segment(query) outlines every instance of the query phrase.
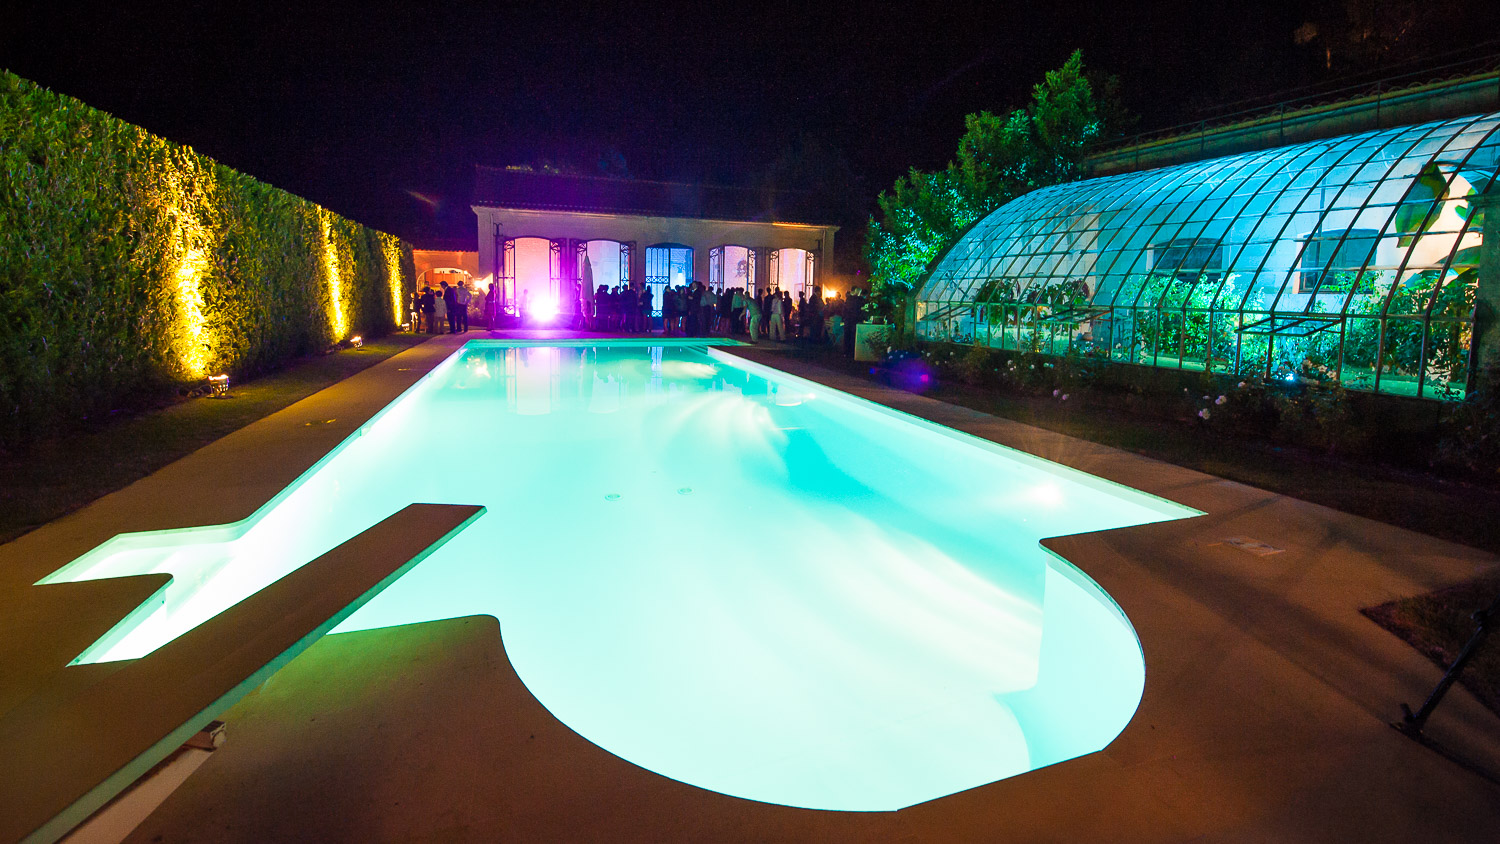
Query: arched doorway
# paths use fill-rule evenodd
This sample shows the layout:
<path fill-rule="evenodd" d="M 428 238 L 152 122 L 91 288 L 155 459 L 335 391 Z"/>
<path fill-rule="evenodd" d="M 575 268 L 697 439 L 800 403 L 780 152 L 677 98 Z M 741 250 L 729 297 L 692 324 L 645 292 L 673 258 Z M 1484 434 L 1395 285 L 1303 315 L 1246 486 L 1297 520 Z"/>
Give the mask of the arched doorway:
<path fill-rule="evenodd" d="M 755 295 L 755 269 L 756 253 L 754 249 L 742 246 L 728 244 L 711 249 L 709 266 L 710 270 L 709 287 L 717 293 L 727 288 L 743 288 L 747 294 Z"/>
<path fill-rule="evenodd" d="M 784 248 L 770 252 L 770 283 L 773 288 L 789 292 L 794 299 L 800 294 L 810 296 L 815 283 L 816 257 L 815 253 L 797 248 Z"/>
<path fill-rule="evenodd" d="M 629 244 L 617 241 L 601 240 L 578 241 L 579 278 L 581 282 L 591 281 L 594 289 L 601 285 L 612 288 L 618 285 L 630 283 L 629 270 Z"/>
<path fill-rule="evenodd" d="M 673 243 L 662 243 L 648 246 L 645 253 L 645 282 L 652 296 L 652 316 L 658 326 L 662 315 L 663 293 L 668 286 L 676 287 L 692 284 L 693 252 L 691 247 Z"/>
<path fill-rule="evenodd" d="M 612 288 L 630 284 L 630 266 L 631 244 L 612 240 L 599 239 L 577 242 L 578 277 L 581 297 L 580 305 L 587 323 L 596 327 L 597 291 L 599 287 Z"/>
<path fill-rule="evenodd" d="M 501 282 L 504 288 L 505 313 L 528 323 L 549 323 L 554 321 L 562 307 L 560 286 L 561 270 L 558 251 L 555 242 L 547 238 L 524 236 L 506 239 Z"/>

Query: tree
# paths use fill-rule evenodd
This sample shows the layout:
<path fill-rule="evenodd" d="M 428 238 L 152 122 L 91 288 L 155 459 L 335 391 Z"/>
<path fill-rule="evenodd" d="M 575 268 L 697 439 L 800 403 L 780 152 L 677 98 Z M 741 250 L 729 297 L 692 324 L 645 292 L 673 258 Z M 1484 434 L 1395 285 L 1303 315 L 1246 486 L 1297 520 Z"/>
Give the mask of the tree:
<path fill-rule="evenodd" d="M 1033 88 L 1030 106 L 1000 116 L 984 110 L 967 116 L 954 160 L 944 170 L 928 173 L 913 168 L 877 199 L 881 215 L 868 219 L 865 250 L 878 300 L 893 301 L 893 294 L 913 289 L 934 260 L 975 222 L 1008 201 L 1037 188 L 1082 178 L 1086 151 L 1097 142 L 1116 133 L 1123 124 L 1123 113 L 1114 100 L 1116 84 L 1112 77 L 1101 83 L 1102 105 L 1084 68 L 1081 51 L 1075 51 L 1061 67 L 1049 73 Z M 1120 125 L 1107 125 L 1107 115 Z"/>
<path fill-rule="evenodd" d="M 832 222 L 847 230 L 859 227 L 866 213 L 866 202 L 862 182 L 842 150 L 815 135 L 804 132 L 782 147 L 778 156 L 755 180 L 759 189 L 780 199 L 786 205 L 777 209 L 790 218 L 807 221 Z M 835 240 L 839 254 L 825 255 L 827 269 L 852 266 L 858 257 L 853 237 Z"/>

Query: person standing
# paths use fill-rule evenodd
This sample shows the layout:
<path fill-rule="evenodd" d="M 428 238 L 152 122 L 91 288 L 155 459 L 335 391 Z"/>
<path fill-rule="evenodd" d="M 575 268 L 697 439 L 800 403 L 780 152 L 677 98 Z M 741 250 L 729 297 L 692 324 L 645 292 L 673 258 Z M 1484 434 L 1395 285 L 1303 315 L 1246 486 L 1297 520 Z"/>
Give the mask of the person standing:
<path fill-rule="evenodd" d="M 717 315 L 716 326 L 718 331 L 726 336 L 733 333 L 732 324 L 732 317 L 734 294 L 731 288 L 725 287 L 717 298 Z"/>
<path fill-rule="evenodd" d="M 444 280 L 441 284 L 443 301 L 445 308 L 446 316 L 449 333 L 457 333 L 458 317 L 458 303 L 456 286 L 451 286 Z"/>
<path fill-rule="evenodd" d="M 699 316 L 700 310 L 698 306 L 701 282 L 695 282 L 688 286 L 683 298 L 683 309 L 685 313 L 684 330 L 684 336 L 698 336 L 700 331 L 699 324 Z"/>
<path fill-rule="evenodd" d="M 700 327 L 702 336 L 711 336 L 713 332 L 714 308 L 716 297 L 711 288 L 704 286 L 700 289 L 698 305 L 700 310 Z"/>
<path fill-rule="evenodd" d="M 814 344 L 822 344 L 824 337 L 824 317 L 822 288 L 815 285 L 807 302 L 807 323 L 802 334 Z"/>
<path fill-rule="evenodd" d="M 432 334 L 442 334 L 448 317 L 447 304 L 447 287 L 446 282 L 440 282 L 440 289 L 433 291 L 433 299 L 434 309 Z"/>
<path fill-rule="evenodd" d="M 743 325 L 743 321 L 745 309 L 745 299 L 738 287 L 731 290 L 730 302 L 729 334 L 739 334 Z"/>
<path fill-rule="evenodd" d="M 435 328 L 435 296 L 431 287 L 424 286 L 418 300 L 422 325 L 426 332 L 430 334 L 436 333 Z"/>
<path fill-rule="evenodd" d="M 754 343 L 758 342 L 760 335 L 760 309 L 759 304 L 753 296 L 747 294 L 745 298 L 746 304 L 747 325 L 750 341 Z"/>
<path fill-rule="evenodd" d="M 458 318 L 457 322 L 460 332 L 467 333 L 469 329 L 469 307 L 472 297 L 466 280 L 459 283 L 455 296 L 458 307 Z"/>
<path fill-rule="evenodd" d="M 843 349 L 845 355 L 852 358 L 854 354 L 857 326 L 863 319 L 863 310 L 864 300 L 860 293 L 858 288 L 852 288 L 845 301 L 843 328 Z"/>
<path fill-rule="evenodd" d="M 647 285 L 640 288 L 638 304 L 640 327 L 640 332 L 645 333 L 651 333 L 653 329 L 652 314 L 655 309 L 653 290 L 651 286 Z"/>
<path fill-rule="evenodd" d="M 677 308 L 678 295 L 675 287 L 669 286 L 664 289 L 662 302 L 663 318 L 663 337 L 672 336 Z"/>
<path fill-rule="evenodd" d="M 785 326 L 785 309 L 787 301 L 784 297 L 773 292 L 769 301 L 770 315 L 768 320 L 770 337 L 774 342 L 784 342 L 786 337 Z"/>

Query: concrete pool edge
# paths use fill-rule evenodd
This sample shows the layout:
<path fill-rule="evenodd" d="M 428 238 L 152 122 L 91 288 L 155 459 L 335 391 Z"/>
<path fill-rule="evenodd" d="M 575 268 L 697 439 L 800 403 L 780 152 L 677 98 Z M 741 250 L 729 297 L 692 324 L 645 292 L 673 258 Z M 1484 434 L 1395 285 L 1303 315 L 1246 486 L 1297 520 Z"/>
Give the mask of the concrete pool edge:
<path fill-rule="evenodd" d="M 34 583 L 119 535 L 199 528 L 214 529 L 240 524 L 255 514 L 450 356 L 463 342 L 447 334 L 412 347 L 236 431 L 86 506 L 0 546 L 0 588 L 9 588 L 23 580 Z M 213 489 L 215 495 L 203 495 L 203 489 Z"/>
<path fill-rule="evenodd" d="M 1432 832 L 1433 816 L 1390 822 L 1391 793 L 1426 794 L 1420 805 L 1463 805 L 1469 817 L 1448 819 L 1454 834 L 1495 822 L 1494 792 L 1384 727 L 1392 701 L 1419 696 L 1437 675 L 1430 665 L 1373 625 L 1325 624 L 1328 610 L 1284 600 L 1269 587 L 1299 587 L 1297 567 L 1286 565 L 1316 546 L 1286 542 L 1287 553 L 1259 559 L 1225 546 L 1203 545 L 1168 522 L 1046 541 L 1045 546 L 1073 562 L 1127 608 L 1148 653 L 1147 696 L 1130 728 L 1104 752 L 859 822 L 798 821 L 787 827 L 788 812 L 706 792 L 671 797 L 726 839 L 762 838 L 743 823 L 765 823 L 794 837 L 813 833 L 838 839 L 903 837 L 933 841 L 985 837 L 1004 827 L 1018 838 L 1085 839 L 1105 837 L 1170 840 L 1238 827 L 1253 820 L 1288 837 L 1331 807 L 1369 809 L 1363 823 Z M 1 547 L 0 561 L 8 591 L 16 589 L 15 569 L 46 573 L 111 536 L 132 509 L 165 528 L 228 520 L 217 514 L 251 513 L 398 394 L 457 347 L 463 338 L 437 338 L 378 365 L 379 377 L 350 379 L 199 451 L 162 472 Z M 1494 562 L 1482 554 L 1202 475 L 928 400 L 876 393 L 874 400 L 1006 445 L 1207 511 L 1210 539 L 1237 530 L 1253 535 L 1291 510 L 1302 520 L 1335 523 L 1326 533 L 1368 559 L 1368 546 L 1391 545 L 1416 557 L 1410 571 L 1386 571 L 1336 601 L 1340 617 L 1366 593 L 1399 594 L 1449 582 Z M 1258 721 L 1253 737 L 1240 730 L 1245 701 L 1208 705 L 1205 697 L 1225 680 L 1205 655 L 1251 652 L 1255 669 L 1291 682 L 1267 690 L 1250 683 L 1239 696 L 1260 708 L 1288 707 L 1292 716 L 1275 735 Z M 1329 792 L 1327 772 L 1351 754 L 1309 758 L 1346 738 L 1401 768 L 1388 792 Z M 682 827 L 652 825 L 654 795 L 672 788 L 637 777 L 624 815 L 594 816 L 595 829 L 628 839 Z M 279 464 L 223 486 L 223 497 L 203 497 L 191 479 L 223 477 L 227 449 L 240 460 Z M 1458 694 L 1447 714 L 1493 749 L 1496 731 L 1482 723 L 1466 695 Z M 1229 776 L 1219 763 L 1254 765 L 1269 760 L 1280 763 L 1282 784 L 1258 775 Z M 1338 726 L 1307 736 L 1295 730 L 1311 711 L 1338 714 Z M 1309 629 L 1326 631 L 1347 648 L 1320 649 L 1296 646 Z M 1350 676 L 1350 661 L 1383 669 L 1374 683 Z M 1052 793 L 1054 789 L 1089 794 L 1090 813 Z M 1277 634 L 1274 621 L 1305 614 L 1313 620 Z M 1229 588 L 1270 581 L 1241 604 Z M 339 426 L 302 428 L 305 418 L 337 416 Z M 1202 709 L 1225 709 L 1226 721 L 1207 728 Z M 1322 589 L 1338 572 L 1306 573 Z M 1173 544 L 1206 557 L 1180 553 L 1149 559 Z M 411 823 L 422 824 L 420 806 L 407 803 Z M 1109 827 L 1081 815 L 1112 815 Z M 152 499 L 166 491 L 176 510 Z M 588 756 L 571 761 L 589 766 L 603 761 Z M 776 369 L 801 369 L 778 359 Z M 817 381 L 819 373 L 793 371 Z M 636 822 L 641 834 L 624 834 Z"/>

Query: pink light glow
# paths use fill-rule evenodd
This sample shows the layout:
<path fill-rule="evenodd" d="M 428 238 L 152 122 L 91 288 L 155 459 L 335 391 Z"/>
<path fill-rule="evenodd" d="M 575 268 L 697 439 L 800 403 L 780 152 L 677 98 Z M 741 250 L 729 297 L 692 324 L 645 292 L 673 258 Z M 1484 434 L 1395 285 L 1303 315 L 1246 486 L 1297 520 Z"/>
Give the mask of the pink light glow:
<path fill-rule="evenodd" d="M 538 321 L 545 321 L 550 320 L 556 316 L 559 309 L 557 300 L 549 296 L 544 296 L 538 298 L 531 306 L 531 316 Z"/>

